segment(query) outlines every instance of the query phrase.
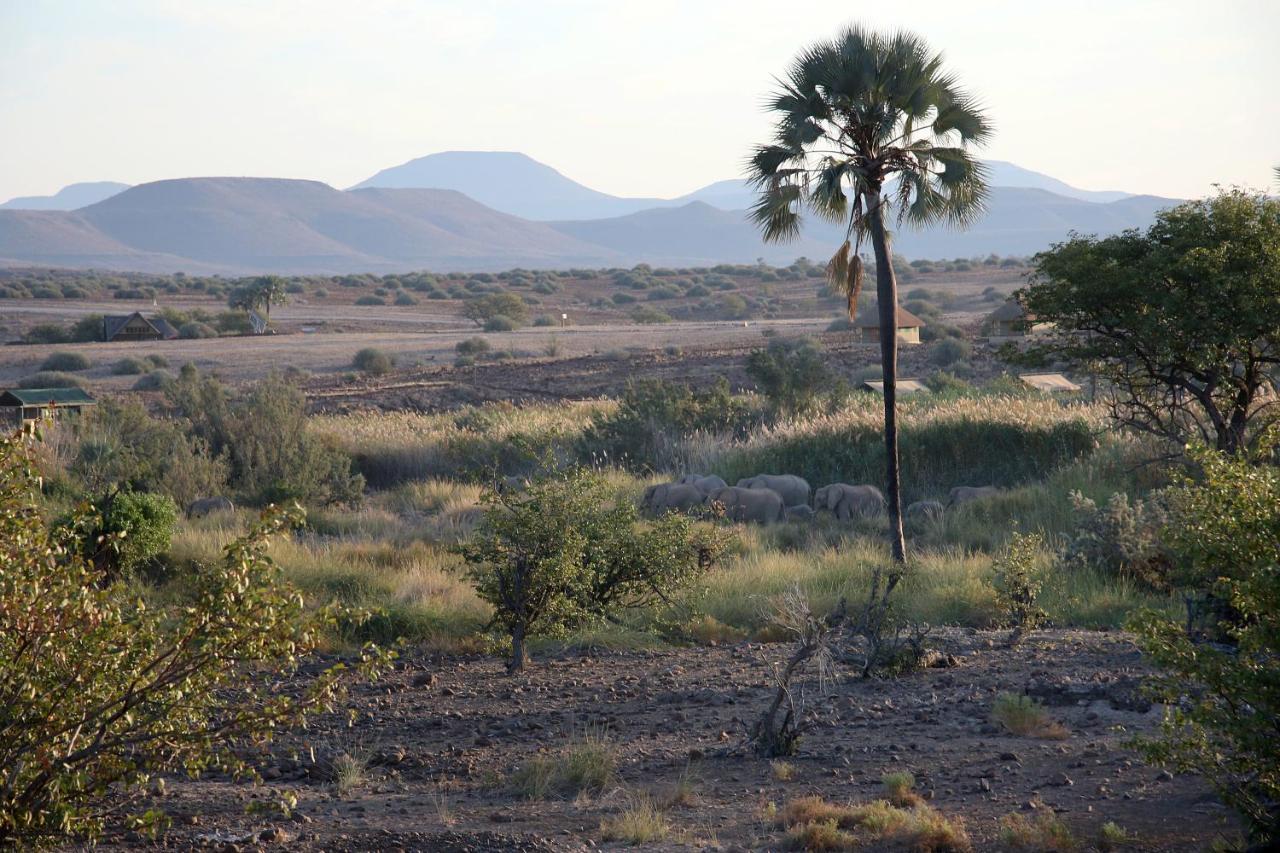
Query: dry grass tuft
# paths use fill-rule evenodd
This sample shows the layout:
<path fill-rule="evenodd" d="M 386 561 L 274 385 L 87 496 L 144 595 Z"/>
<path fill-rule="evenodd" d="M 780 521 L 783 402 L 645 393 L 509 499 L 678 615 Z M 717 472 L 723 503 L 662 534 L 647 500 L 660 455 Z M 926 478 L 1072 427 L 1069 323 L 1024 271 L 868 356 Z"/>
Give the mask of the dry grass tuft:
<path fill-rule="evenodd" d="M 819 797 L 810 796 L 789 801 L 779 813 L 778 821 L 788 832 L 786 843 L 790 849 L 830 851 L 865 849 L 917 851 L 921 853 L 967 853 L 972 850 L 972 844 L 960 820 L 949 818 L 923 803 L 904 809 L 882 799 L 865 805 L 843 806 L 829 803 Z"/>
<path fill-rule="evenodd" d="M 671 832 L 671 825 L 649 795 L 639 795 L 633 799 L 631 805 L 615 817 L 607 818 L 601 822 L 602 839 L 606 841 L 618 841 L 633 845 L 647 844 L 665 840 Z"/>
<path fill-rule="evenodd" d="M 1049 812 L 1041 812 L 1033 819 L 1018 813 L 1008 814 L 1001 822 L 1000 840 L 1008 849 L 1030 853 L 1069 853 L 1081 849 L 1081 845 L 1069 828 L 1060 818 Z"/>
<path fill-rule="evenodd" d="M 511 783 L 514 790 L 526 799 L 545 799 L 554 793 L 568 796 L 595 795 L 604 790 L 616 777 L 617 757 L 615 748 L 601 732 L 588 732 L 574 739 L 555 756 L 535 756 L 511 775 Z"/>
<path fill-rule="evenodd" d="M 913 790 L 916 782 L 914 775 L 908 771 L 898 771 L 885 774 L 881 780 L 884 788 L 886 797 L 893 806 L 901 808 L 906 808 L 918 806 L 923 802 L 922 798 Z"/>
<path fill-rule="evenodd" d="M 770 763 L 771 772 L 774 779 L 780 782 L 787 782 L 791 781 L 795 778 L 797 769 L 793 764 L 785 761 L 777 760 Z"/>
<path fill-rule="evenodd" d="M 1069 738 L 1069 732 L 1061 723 L 1050 718 L 1046 710 L 1033 698 L 1022 694 L 1002 693 L 997 696 L 992 709 L 992 719 L 1015 735 L 1053 740 L 1063 740 Z"/>

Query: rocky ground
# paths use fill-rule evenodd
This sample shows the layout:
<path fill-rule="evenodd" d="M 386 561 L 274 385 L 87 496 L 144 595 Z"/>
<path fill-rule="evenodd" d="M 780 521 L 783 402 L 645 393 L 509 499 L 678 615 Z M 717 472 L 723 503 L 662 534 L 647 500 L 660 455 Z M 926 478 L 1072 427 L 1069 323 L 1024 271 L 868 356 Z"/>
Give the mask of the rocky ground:
<path fill-rule="evenodd" d="M 302 737 L 289 737 L 255 760 L 265 781 L 258 785 L 219 778 L 169 780 L 149 798 L 173 818 L 172 829 L 155 844 L 164 848 L 325 850 L 546 851 L 622 846 L 602 839 L 601 825 L 645 792 L 664 805 L 672 828 L 667 840 L 644 845 L 646 849 L 779 850 L 783 835 L 769 817 L 769 806 L 813 793 L 837 802 L 875 799 L 886 771 L 910 770 L 921 794 L 946 815 L 962 818 L 977 850 L 997 849 L 1001 817 L 1052 811 L 1065 821 L 1087 848 L 1103 823 L 1113 820 L 1138 840 L 1137 850 L 1203 850 L 1234 825 L 1201 780 L 1151 768 L 1126 746 L 1132 736 L 1155 729 L 1160 715 L 1137 690 L 1145 669 L 1135 646 L 1122 634 L 1073 631 L 1040 631 L 1014 650 L 1004 647 L 1002 634 L 950 630 L 936 638 L 954 664 L 889 680 L 838 679 L 822 696 L 810 688 L 817 724 L 783 768 L 743 749 L 743 733 L 771 697 L 774 670 L 790 651 L 786 643 L 536 658 L 529 672 L 509 678 L 498 659 L 402 657 L 394 673 L 351 697 L 360 714 L 349 727 L 342 717 L 322 721 Z M 598 794 L 528 800 L 513 790 L 512 775 L 537 755 L 554 754 L 584 732 L 604 735 L 618 760 L 616 777 Z M 992 721 L 992 704 L 1000 692 L 1030 693 L 1061 723 L 1057 740 L 1014 736 Z M 123 831 L 107 839 L 107 849 L 153 844 Z M 359 772 L 342 775 L 334 764 L 343 753 L 358 758 Z M 275 805 L 293 795 L 298 801 L 287 817 Z"/>

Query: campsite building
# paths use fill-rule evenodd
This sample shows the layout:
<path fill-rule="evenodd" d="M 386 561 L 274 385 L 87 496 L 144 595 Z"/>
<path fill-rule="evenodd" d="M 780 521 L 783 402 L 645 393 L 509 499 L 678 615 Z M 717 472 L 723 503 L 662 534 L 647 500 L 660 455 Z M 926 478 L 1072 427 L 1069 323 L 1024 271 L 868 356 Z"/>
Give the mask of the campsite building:
<path fill-rule="evenodd" d="M 1073 393 L 1081 390 L 1081 386 L 1072 381 L 1060 373 L 1029 373 L 1019 375 L 1019 380 L 1028 386 L 1047 393 Z"/>
<path fill-rule="evenodd" d="M 926 324 L 918 317 L 900 306 L 897 309 L 896 323 L 899 342 L 906 344 L 917 344 L 921 343 L 920 330 Z M 861 343 L 880 343 L 880 328 L 878 310 L 873 308 L 861 313 L 854 322 Z"/>
<path fill-rule="evenodd" d="M 8 429 L 27 425 L 48 417 L 65 414 L 77 414 L 87 407 L 96 405 L 96 401 L 81 388 L 59 388 L 29 389 L 22 388 L 8 390 L 0 393 L 0 420 Z"/>
<path fill-rule="evenodd" d="M 103 340 L 108 342 L 117 341 L 126 341 L 130 342 L 160 340 L 170 340 L 178 338 L 178 331 L 162 317 L 145 318 L 139 311 L 126 315 L 109 315 L 103 318 Z"/>
<path fill-rule="evenodd" d="M 930 389 L 919 380 L 907 378 L 898 378 L 895 386 L 897 395 L 904 396 L 919 394 L 930 394 Z M 884 382 L 868 380 L 861 384 L 860 389 L 882 395 L 884 394 Z"/>
<path fill-rule="evenodd" d="M 990 330 L 991 337 L 1000 338 L 1019 338 L 1035 334 L 1048 328 L 1050 324 L 1037 322 L 1036 315 L 1027 311 L 1025 307 L 1016 300 L 1010 299 L 987 317 L 986 324 Z"/>

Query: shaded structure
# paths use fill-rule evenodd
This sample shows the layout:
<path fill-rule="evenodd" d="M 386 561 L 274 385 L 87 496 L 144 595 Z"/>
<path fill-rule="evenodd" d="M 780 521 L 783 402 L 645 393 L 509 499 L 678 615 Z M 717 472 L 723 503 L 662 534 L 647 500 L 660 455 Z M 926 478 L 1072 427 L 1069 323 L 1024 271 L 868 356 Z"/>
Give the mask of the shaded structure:
<path fill-rule="evenodd" d="M 921 342 L 920 331 L 925 325 L 923 320 L 905 309 L 897 306 L 896 322 L 899 341 L 905 344 L 917 344 Z M 858 336 L 860 343 L 880 343 L 880 328 L 878 310 L 874 307 L 860 313 L 854 323 Z"/>
<path fill-rule="evenodd" d="M 119 341 L 136 341 L 170 340 L 178 338 L 178 332 L 168 321 L 161 317 L 145 318 L 140 311 L 125 315 L 109 315 L 103 318 L 103 340 L 108 342 Z"/>
<path fill-rule="evenodd" d="M 1049 393 L 1068 393 L 1081 391 L 1082 387 L 1069 379 L 1061 373 L 1029 373 L 1019 375 L 1019 380 L 1031 387 Z"/>
<path fill-rule="evenodd" d="M 931 392 L 920 380 L 906 378 L 899 378 L 896 383 L 896 387 L 898 395 L 927 394 Z M 864 381 L 859 387 L 863 390 L 883 395 L 884 391 L 884 383 L 880 381 Z"/>
<path fill-rule="evenodd" d="M 1022 338 L 1039 333 L 1051 327 L 1051 324 L 1038 322 L 1035 314 L 1027 311 L 1023 305 L 1016 300 L 1010 299 L 986 317 L 985 323 L 992 338 Z"/>
<path fill-rule="evenodd" d="M 96 401 L 81 388 L 45 388 L 41 389 L 12 389 L 0 393 L 0 422 L 8 428 L 25 427 L 42 419 L 69 414 L 79 414 L 84 408 L 96 405 Z"/>

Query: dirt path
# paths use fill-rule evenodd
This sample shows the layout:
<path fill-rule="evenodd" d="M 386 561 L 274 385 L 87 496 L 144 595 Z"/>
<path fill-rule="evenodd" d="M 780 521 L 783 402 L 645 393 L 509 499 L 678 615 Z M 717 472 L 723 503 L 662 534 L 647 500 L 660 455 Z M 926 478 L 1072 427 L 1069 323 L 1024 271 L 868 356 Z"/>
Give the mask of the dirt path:
<path fill-rule="evenodd" d="M 600 822 L 619 812 L 642 790 L 663 802 L 683 773 L 691 778 L 688 799 L 666 810 L 673 829 L 667 841 L 645 849 L 776 850 L 782 834 L 766 816 L 767 806 L 812 793 L 839 802 L 875 799 L 883 773 L 906 769 L 915 775 L 919 792 L 946 815 L 962 817 L 978 851 L 995 849 L 1003 815 L 1053 812 L 1087 843 L 1105 821 L 1113 821 L 1140 839 L 1142 850 L 1206 850 L 1218 833 L 1231 827 L 1230 818 L 1198 778 L 1169 775 L 1146 765 L 1124 745 L 1133 734 L 1152 731 L 1160 716 L 1136 692 L 1144 670 L 1135 647 L 1122 635 L 1071 631 L 1040 632 L 1015 651 L 1001 647 L 1001 635 L 951 630 L 939 636 L 958 664 L 893 680 L 841 679 L 817 702 L 817 727 L 804 739 L 787 780 L 766 761 L 735 748 L 771 694 L 771 672 L 790 647 L 776 644 L 538 659 L 526 675 L 506 677 L 496 659 L 408 659 L 387 680 L 358 692 L 361 715 L 351 729 L 332 719 L 257 760 L 267 783 L 257 787 L 221 779 L 172 780 L 156 803 L 175 818 L 166 848 L 259 846 L 293 850 L 578 850 L 602 846 Z M 618 758 L 617 778 L 600 795 L 526 801 L 511 789 L 511 771 L 538 754 L 552 754 L 582 731 L 606 732 Z M 1013 737 L 991 721 L 992 702 L 1003 691 L 1036 695 L 1065 727 L 1064 740 Z M 343 751 L 367 760 L 363 783 L 340 795 L 326 766 Z M 286 790 L 297 793 L 298 809 L 290 819 L 245 812 L 279 798 Z M 129 846 L 128 837 L 116 835 L 108 846 Z"/>

